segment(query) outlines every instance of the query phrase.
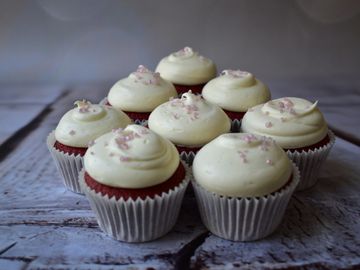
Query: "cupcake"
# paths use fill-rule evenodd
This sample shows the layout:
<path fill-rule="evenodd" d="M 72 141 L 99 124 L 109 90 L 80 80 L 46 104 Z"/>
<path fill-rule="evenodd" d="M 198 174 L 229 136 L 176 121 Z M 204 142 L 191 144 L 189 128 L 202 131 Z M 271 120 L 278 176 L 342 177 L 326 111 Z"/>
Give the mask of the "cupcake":
<path fill-rule="evenodd" d="M 81 186 L 90 203 L 92 209 L 95 213 L 100 228 L 108 235 L 120 241 L 133 242 L 145 242 L 161 237 L 171 230 L 176 222 L 185 190 L 189 181 L 189 171 L 185 165 L 179 161 L 179 155 L 177 150 L 171 142 L 142 126 L 138 125 L 130 125 L 123 129 L 115 130 L 100 137 L 89 148 L 84 157 L 84 168 L 80 175 Z"/>
<path fill-rule="evenodd" d="M 244 133 L 231 133 L 221 135 L 206 145 L 199 151 L 194 160 L 192 169 L 194 178 L 193 185 L 201 217 L 204 224 L 213 234 L 225 239 L 236 241 L 251 241 L 263 238 L 272 233 L 279 226 L 290 198 L 299 181 L 299 172 L 297 168 L 289 159 L 284 151 L 270 138 Z"/>
<path fill-rule="evenodd" d="M 81 193 L 80 187 L 78 181 L 78 174 L 83 166 L 83 157 L 89 145 L 99 136 L 110 131 L 115 128 L 125 127 L 131 122 L 130 118 L 124 113 L 105 105 L 92 104 L 84 100 L 75 102 L 77 107 L 69 111 L 62 117 L 55 130 L 48 135 L 47 142 L 48 148 L 55 162 L 58 169 L 63 176 L 64 184 L 69 190 L 77 193 Z"/>
<path fill-rule="evenodd" d="M 209 59 L 201 55 L 197 52 L 193 51 L 193 49 L 189 47 L 185 47 L 179 51 L 175 52 L 164 58 L 160 61 L 156 69 L 156 71 L 160 73 L 162 77 L 172 82 L 176 89 L 179 94 L 186 92 L 190 89 L 195 93 L 200 93 L 205 84 L 210 80 L 216 76 L 216 67 L 214 63 Z"/>
<path fill-rule="evenodd" d="M 219 77 L 213 79 L 206 84 L 202 91 L 202 96 L 209 102 L 216 104 L 222 108 L 232 121 L 232 131 L 239 131 L 241 120 L 248 109 L 256 105 L 264 103 L 270 100 L 270 92 L 267 86 L 257 79 L 249 72 L 238 70 L 224 70 Z"/>
<path fill-rule="evenodd" d="M 195 95 L 190 92 L 182 94 L 181 98 L 173 99 L 157 107 L 150 115 L 148 123 L 150 129 L 173 142 L 177 147 L 181 154 L 181 158 L 190 164 L 196 152 L 204 145 L 219 135 L 230 131 L 230 120 L 224 112 L 219 106 L 210 103 L 205 100 L 199 95 Z"/>
<path fill-rule="evenodd" d="M 296 163 L 300 170 L 301 176 L 301 180 L 297 190 L 302 190 L 311 187 L 316 183 L 319 171 L 335 141 L 333 133 L 329 130 L 324 118 L 317 106 L 317 102 L 313 103 L 304 99 L 292 97 L 286 97 L 267 102 L 267 103 L 253 107 L 243 117 L 241 129 L 246 132 L 272 137 L 287 153 L 290 158 Z"/>
<path fill-rule="evenodd" d="M 153 72 L 141 65 L 127 77 L 118 81 L 109 91 L 107 100 L 108 104 L 119 110 L 123 111 L 129 115 L 136 123 L 140 123 L 143 121 L 148 119 L 151 111 L 161 104 L 169 100 L 169 98 L 177 96 L 176 90 L 172 83 L 162 78 L 158 72 Z"/>

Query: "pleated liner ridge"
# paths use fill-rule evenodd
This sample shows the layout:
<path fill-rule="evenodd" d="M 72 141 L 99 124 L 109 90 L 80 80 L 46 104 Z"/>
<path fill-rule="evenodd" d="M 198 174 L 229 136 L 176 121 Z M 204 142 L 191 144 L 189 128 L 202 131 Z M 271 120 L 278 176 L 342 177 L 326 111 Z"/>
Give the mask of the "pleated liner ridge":
<path fill-rule="evenodd" d="M 325 145 L 314 150 L 304 151 L 300 151 L 302 152 L 296 151 L 292 152 L 288 150 L 286 153 L 291 160 L 297 165 L 300 171 L 301 178 L 296 190 L 298 191 L 307 189 L 311 187 L 316 184 L 320 170 L 332 148 L 335 142 L 335 136 L 332 131 L 329 130 L 328 134 L 330 141 Z"/>
<path fill-rule="evenodd" d="M 293 164 L 292 180 L 287 186 L 276 192 L 266 196 L 250 198 L 241 198 L 221 196 L 212 192 L 207 191 L 194 181 L 192 182 L 201 217 L 204 224 L 213 234 L 225 239 L 235 241 L 254 241 L 265 237 L 272 233 L 277 228 L 281 221 L 290 199 L 299 181 L 300 176 L 298 168 Z"/>
<path fill-rule="evenodd" d="M 95 213 L 99 226 L 104 233 L 118 240 L 128 242 L 144 242 L 156 239 L 164 235 L 170 231 L 176 223 L 186 188 L 190 180 L 190 172 L 188 167 L 184 164 L 186 171 L 186 175 L 184 180 L 177 186 L 165 193 L 163 192 L 160 197 L 157 195 L 153 198 L 149 198 L 143 199 L 139 198 L 135 200 L 131 199 L 125 200 L 121 198 L 117 200 L 114 196 L 110 199 L 108 195 L 104 195 L 89 188 L 84 179 L 84 169 L 80 173 L 80 182 L 82 189 L 89 201 L 91 208 Z"/>
<path fill-rule="evenodd" d="M 63 182 L 66 188 L 73 192 L 82 194 L 78 178 L 79 177 L 79 173 L 83 167 L 83 157 L 79 155 L 70 154 L 60 151 L 54 147 L 55 141 L 56 141 L 55 136 L 55 132 L 53 131 L 47 136 L 47 146 L 55 163 L 58 170 L 62 176 Z"/>

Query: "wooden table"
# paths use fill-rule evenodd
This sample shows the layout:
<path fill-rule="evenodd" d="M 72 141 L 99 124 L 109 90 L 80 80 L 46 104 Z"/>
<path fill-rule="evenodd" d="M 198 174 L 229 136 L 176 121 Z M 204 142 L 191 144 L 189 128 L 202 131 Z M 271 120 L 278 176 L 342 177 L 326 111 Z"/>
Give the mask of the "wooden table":
<path fill-rule="evenodd" d="M 249 243 L 237 243 L 223 240 L 210 234 L 200 221 L 194 198 L 186 195 L 177 225 L 169 234 L 156 241 L 140 244 L 129 244 L 118 242 L 104 235 L 99 229 L 93 214 L 85 197 L 74 194 L 64 189 L 59 175 L 45 145 L 45 137 L 56 125 L 63 113 L 70 109 L 75 99 L 87 98 L 94 102 L 99 101 L 106 93 L 110 85 L 92 85 L 87 87 L 68 89 L 54 86 L 28 87 L 0 86 L 0 269 L 162 269 L 233 269 L 360 269 L 360 115 L 360 82 L 354 81 L 324 83 L 320 81 L 293 81 L 271 82 L 273 97 L 298 96 L 319 100 L 329 124 L 338 137 L 335 145 L 320 175 L 319 183 L 310 190 L 296 193 L 291 201 L 282 224 L 275 233 L 263 240 Z"/>

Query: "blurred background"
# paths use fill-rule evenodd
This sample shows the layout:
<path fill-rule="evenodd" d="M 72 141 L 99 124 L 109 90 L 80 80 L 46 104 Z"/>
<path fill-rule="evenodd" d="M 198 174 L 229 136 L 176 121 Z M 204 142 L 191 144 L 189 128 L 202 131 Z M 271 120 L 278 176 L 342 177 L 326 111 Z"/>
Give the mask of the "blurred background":
<path fill-rule="evenodd" d="M 161 58 L 185 46 L 189 46 L 215 61 L 219 71 L 226 68 L 248 70 L 264 81 L 283 80 L 308 80 L 337 81 L 358 80 L 360 68 L 360 0 L 279 0 L 275 1 L 255 0 L 226 0 L 171 1 L 161 0 L 156 1 L 62 0 L 0 0 L 0 84 L 60 84 L 68 87 L 96 83 L 106 83 L 110 85 L 117 80 L 133 71 L 141 63 L 153 69 Z"/>

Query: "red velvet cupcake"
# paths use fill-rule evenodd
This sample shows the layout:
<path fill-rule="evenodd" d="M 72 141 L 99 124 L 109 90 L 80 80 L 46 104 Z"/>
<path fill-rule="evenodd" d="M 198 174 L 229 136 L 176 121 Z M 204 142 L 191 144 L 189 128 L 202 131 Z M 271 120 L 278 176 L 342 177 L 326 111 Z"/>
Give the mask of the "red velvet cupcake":
<path fill-rule="evenodd" d="M 191 89 L 193 93 L 197 93 L 200 94 L 202 89 L 207 82 L 212 79 L 216 76 L 216 67 L 214 63 L 209 59 L 201 55 L 197 52 L 193 51 L 193 49 L 189 47 L 185 47 L 179 51 L 171 54 L 160 61 L 156 69 L 156 71 L 160 73 L 162 77 L 168 80 L 174 84 L 176 89 L 179 94 L 186 92 Z"/>
<path fill-rule="evenodd" d="M 187 166 L 180 162 L 178 152 L 171 142 L 142 126 L 138 125 L 130 125 L 124 129 L 115 130 L 100 137 L 89 148 L 84 157 L 84 168 L 80 176 L 80 183 L 84 192 L 90 203 L 92 209 L 95 213 L 100 227 L 106 234 L 120 241 L 133 242 L 144 242 L 159 238 L 171 230 L 175 223 L 179 212 L 183 196 L 189 181 L 189 172 Z"/>
<path fill-rule="evenodd" d="M 108 104 L 119 110 L 123 111 L 127 114 L 138 124 L 140 124 L 147 120 L 152 110 L 162 103 L 167 102 L 169 98 L 177 96 L 177 93 L 172 83 L 162 78 L 158 72 L 153 72 L 141 65 L 127 77 L 118 81 L 109 91 L 107 99 Z"/>
<path fill-rule="evenodd" d="M 232 132 L 239 132 L 241 123 L 241 120 L 248 109 L 256 105 L 264 103 L 270 100 L 270 92 L 267 86 L 257 79 L 249 72 L 238 70 L 225 70 L 216 78 L 207 83 L 203 89 L 202 94 L 204 99 L 221 107 L 227 114 L 232 121 Z"/>
<path fill-rule="evenodd" d="M 264 104 L 256 106 L 248 110 L 243 119 L 241 129 L 245 132 L 249 132 L 260 135 L 272 137 L 287 153 L 289 157 L 299 168 L 301 176 L 301 180 L 297 188 L 299 191 L 313 186 L 317 180 L 319 172 L 331 149 L 335 141 L 333 133 L 329 130 L 325 120 L 321 112 L 317 106 L 317 102 L 313 103 L 304 99 L 292 97 L 283 98 L 272 100 Z"/>
<path fill-rule="evenodd" d="M 95 139 L 101 135 L 110 131 L 115 128 L 125 127 L 131 122 L 130 118 L 125 114 L 114 109 L 109 106 L 93 104 L 86 101 L 76 101 L 77 108 L 68 111 L 61 119 L 55 130 L 48 135 L 47 144 L 48 148 L 55 162 L 58 169 L 63 177 L 65 186 L 70 190 L 77 193 L 81 193 L 80 187 L 78 181 L 78 174 L 83 166 L 83 158 L 89 144 Z"/>
<path fill-rule="evenodd" d="M 190 91 L 183 94 L 181 98 L 174 99 L 157 107 L 151 114 L 149 118 L 148 125 L 150 129 L 173 142 L 177 146 L 183 160 L 190 165 L 197 151 L 204 145 L 223 133 L 229 133 L 231 124 L 230 120 L 220 107 L 205 100 L 199 95 L 194 95 Z"/>

